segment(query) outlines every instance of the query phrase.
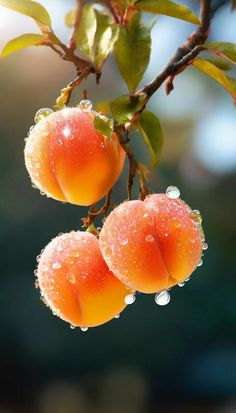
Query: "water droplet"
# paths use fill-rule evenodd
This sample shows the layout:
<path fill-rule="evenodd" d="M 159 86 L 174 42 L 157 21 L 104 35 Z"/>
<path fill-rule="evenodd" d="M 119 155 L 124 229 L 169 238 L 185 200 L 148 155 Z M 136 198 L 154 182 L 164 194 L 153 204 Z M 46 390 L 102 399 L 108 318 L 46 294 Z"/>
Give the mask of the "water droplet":
<path fill-rule="evenodd" d="M 128 244 L 128 239 L 124 239 L 121 241 L 121 245 L 125 246 L 126 245 Z"/>
<path fill-rule="evenodd" d="M 180 287 L 184 287 L 185 285 L 185 281 L 178 283 L 179 288 Z"/>
<path fill-rule="evenodd" d="M 154 237 L 150 234 L 148 235 L 147 235 L 145 239 L 146 239 L 147 242 L 153 242 L 154 241 Z"/>
<path fill-rule="evenodd" d="M 60 269 L 61 267 L 61 263 L 60 262 L 56 262 L 52 264 L 52 269 L 57 270 L 55 269 Z"/>
<path fill-rule="evenodd" d="M 82 327 L 80 328 L 82 332 L 84 332 L 88 331 L 88 327 Z"/>
<path fill-rule="evenodd" d="M 120 318 L 120 314 L 118 314 L 113 318 L 118 319 Z"/>
<path fill-rule="evenodd" d="M 125 304 L 129 305 L 134 303 L 136 298 L 134 294 L 129 294 L 127 295 L 126 295 L 124 299 L 125 303 Z"/>
<path fill-rule="evenodd" d="M 74 330 L 76 327 L 74 325 L 70 325 L 70 329 Z"/>
<path fill-rule="evenodd" d="M 62 246 L 58 245 L 60 246 L 57 246 L 57 251 L 60 252 L 63 250 Z"/>
<path fill-rule="evenodd" d="M 180 194 L 180 193 L 179 189 L 175 186 L 169 186 L 166 191 L 166 193 L 167 197 L 171 199 L 175 199 L 179 198 Z"/>
<path fill-rule="evenodd" d="M 188 282 L 190 279 L 190 277 L 189 277 L 185 279 L 185 282 Z"/>
<path fill-rule="evenodd" d="M 91 111 L 93 106 L 91 101 L 87 99 L 83 99 L 85 100 L 81 100 L 78 106 L 82 111 Z"/>
<path fill-rule="evenodd" d="M 201 214 L 199 210 L 196 209 L 191 211 L 191 215 L 192 219 L 200 224 L 201 224 L 202 220 Z"/>
<path fill-rule="evenodd" d="M 38 123 L 43 119 L 53 113 L 54 113 L 53 109 L 49 108 L 41 108 L 43 109 L 39 109 L 36 113 L 36 114 L 34 118 L 35 123 Z"/>
<path fill-rule="evenodd" d="M 197 265 L 197 267 L 199 267 L 203 265 L 203 261 L 204 260 L 200 259 Z"/>
<path fill-rule="evenodd" d="M 208 245 L 205 241 L 202 246 L 203 251 L 204 250 L 207 250 L 208 249 Z"/>
<path fill-rule="evenodd" d="M 155 296 L 155 300 L 156 304 L 163 306 L 168 304 L 170 300 L 170 295 L 168 291 L 163 291 L 161 292 L 156 294 Z"/>

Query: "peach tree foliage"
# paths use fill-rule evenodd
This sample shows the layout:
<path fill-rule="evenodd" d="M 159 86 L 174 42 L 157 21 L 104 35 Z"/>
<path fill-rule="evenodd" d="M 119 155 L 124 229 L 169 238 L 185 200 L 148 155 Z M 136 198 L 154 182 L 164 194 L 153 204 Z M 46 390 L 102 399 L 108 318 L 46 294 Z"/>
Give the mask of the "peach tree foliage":
<path fill-rule="evenodd" d="M 195 268 L 202 265 L 202 253 L 207 247 L 201 224 L 202 219 L 198 210 L 193 210 L 179 199 L 179 190 L 171 185 L 165 194 L 151 195 L 148 186 L 148 168 L 134 158 L 130 144 L 133 131 L 138 132 L 148 148 L 154 168 L 159 165 L 163 143 L 163 135 L 160 121 L 156 114 L 146 109 L 147 104 L 156 91 L 164 84 L 168 96 L 173 90 L 176 76 L 190 66 L 215 80 L 236 100 L 236 80 L 230 76 L 231 70 L 236 61 L 236 43 L 207 41 L 216 9 L 211 0 L 200 0 L 198 17 L 188 6 L 169 0 L 99 0 L 95 1 L 75 0 L 74 8 L 65 15 L 65 24 L 72 30 L 66 45 L 54 33 L 49 12 L 38 2 L 31 0 L 0 0 L 0 6 L 6 7 L 34 19 L 39 32 L 24 34 L 7 42 L 1 53 L 1 58 L 28 46 L 47 46 L 62 59 L 73 64 L 76 72 L 75 78 L 62 89 L 53 109 L 42 109 L 36 114 L 35 123 L 40 123 L 30 131 L 26 146 L 30 151 L 30 157 L 25 159 L 31 176 L 35 175 L 34 169 L 39 167 L 43 177 L 45 170 L 54 183 L 54 171 L 44 169 L 45 165 L 35 161 L 41 152 L 41 145 L 47 145 L 48 140 L 42 139 L 44 135 L 54 139 L 57 133 L 50 124 L 56 119 L 64 128 L 63 112 L 70 113 L 71 127 L 78 131 L 81 124 L 86 124 L 86 154 L 89 142 L 106 142 L 106 157 L 100 166 L 114 173 L 113 179 L 107 174 L 108 181 L 101 193 L 96 191 L 95 198 L 84 199 L 84 194 L 78 194 L 79 181 L 71 180 L 71 173 L 83 180 L 87 177 L 82 170 L 77 170 L 77 163 L 67 159 L 66 153 L 74 160 L 82 150 L 73 151 L 73 145 L 63 152 L 54 144 L 50 151 L 59 151 L 66 193 L 72 188 L 73 199 L 65 200 L 78 205 L 88 205 L 106 195 L 105 203 L 99 208 L 94 204 L 89 207 L 88 215 L 82 222 L 89 232 L 79 231 L 59 236 L 49 243 L 40 257 L 37 274 L 39 284 L 43 297 L 56 315 L 85 331 L 87 327 L 101 324 L 116 316 L 128 304 L 135 301 L 134 290 L 148 293 L 157 292 L 156 302 L 164 306 L 169 300 L 168 289 L 177 284 L 182 287 Z M 179 47 L 163 69 L 146 85 L 140 85 L 149 63 L 152 43 L 151 32 L 159 14 L 189 22 L 196 26 L 183 45 Z M 72 93 L 76 87 L 83 87 L 83 81 L 89 76 L 94 76 L 98 86 L 105 62 L 113 53 L 121 76 L 127 86 L 127 93 L 112 100 L 108 99 L 97 104 L 96 112 L 91 110 L 92 104 L 87 98 L 87 91 L 83 92 L 84 98 L 77 107 L 59 111 L 69 105 Z M 138 201 L 125 202 L 111 212 L 101 231 L 93 225 L 95 218 L 103 213 L 105 218 L 114 207 L 110 202 L 112 187 L 123 167 L 125 154 L 129 161 L 129 174 L 127 182 L 128 201 L 132 199 L 132 185 L 137 175 L 140 191 Z M 103 144 L 97 152 L 91 150 L 90 162 L 95 157 L 97 163 L 99 152 L 103 152 Z M 62 200 L 57 191 L 54 186 L 51 195 L 55 199 Z M 119 147 L 120 159 L 113 162 L 112 154 L 117 153 Z M 133 247 L 132 252 L 127 247 L 129 238 Z M 236 7 L 236 1 L 232 0 L 232 12 Z M 145 13 L 152 17 L 143 19 Z M 50 121 L 44 123 L 46 115 Z M 70 188 L 71 182 L 77 183 Z M 33 151 L 30 145 L 35 143 Z"/>
<path fill-rule="evenodd" d="M 105 63 L 109 55 L 113 53 L 120 73 L 127 86 L 127 95 L 118 96 L 114 101 L 107 100 L 98 104 L 97 109 L 102 114 L 95 117 L 95 128 L 109 138 L 114 129 L 117 132 L 130 161 L 129 193 L 134 178 L 137 172 L 139 178 L 141 193 L 146 179 L 146 168 L 134 160 L 129 146 L 130 132 L 134 130 L 139 131 L 151 154 L 153 166 L 157 166 L 159 162 L 163 143 L 163 136 L 160 122 L 156 114 L 146 110 L 147 103 L 156 90 L 165 82 L 167 95 L 172 91 L 175 76 L 190 66 L 204 73 L 216 81 L 228 91 L 236 102 L 236 80 L 225 73 L 236 63 L 236 44 L 228 42 L 211 42 L 207 41 L 214 10 L 210 0 L 201 0 L 199 17 L 188 7 L 179 3 L 168 0 L 109 0 L 91 1 L 75 0 L 75 8 L 65 15 L 65 24 L 71 28 L 71 34 L 67 46 L 54 34 L 50 14 L 40 3 L 32 0 L 0 0 L 0 5 L 8 8 L 33 18 L 38 28 L 39 33 L 27 33 L 11 40 L 5 45 L 1 53 L 2 58 L 25 47 L 36 45 L 49 47 L 63 59 L 74 64 L 78 76 L 62 89 L 55 106 L 56 111 L 68 105 L 73 89 L 78 86 L 90 75 L 95 75 L 98 84 Z M 159 14 L 182 20 L 196 25 L 196 29 L 188 38 L 185 44 L 179 48 L 163 70 L 147 85 L 139 87 L 150 60 L 151 46 L 151 30 L 156 23 L 157 17 L 151 18 L 146 24 L 143 20 L 143 15 L 146 12 L 158 17 Z M 236 8 L 235 0 L 232 0 L 232 11 Z M 98 3 L 104 7 L 95 8 Z"/>

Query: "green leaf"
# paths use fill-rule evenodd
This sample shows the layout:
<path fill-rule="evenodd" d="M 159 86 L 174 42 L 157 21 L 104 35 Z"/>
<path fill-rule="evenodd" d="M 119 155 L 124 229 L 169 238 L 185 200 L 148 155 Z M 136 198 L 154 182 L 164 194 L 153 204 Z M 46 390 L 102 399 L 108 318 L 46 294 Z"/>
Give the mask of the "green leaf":
<path fill-rule="evenodd" d="M 147 110 L 145 110 L 138 118 L 137 125 L 147 146 L 152 157 L 153 166 L 156 166 L 159 162 L 162 149 L 163 145 L 163 135 L 161 126 L 159 120 L 155 114 Z"/>
<path fill-rule="evenodd" d="M 138 112 L 142 107 L 142 103 L 144 100 L 146 96 L 140 96 L 136 98 L 132 98 L 128 95 L 123 95 L 112 101 L 110 105 L 112 114 L 117 121 L 121 124 L 124 124 L 131 121 L 137 111 Z"/>
<path fill-rule="evenodd" d="M 25 34 L 20 36 L 9 41 L 4 47 L 0 56 L 2 58 L 8 55 L 26 47 L 43 44 L 48 38 L 46 35 L 36 34 Z"/>
<path fill-rule="evenodd" d="M 224 71 L 228 71 L 232 69 L 232 65 L 231 62 L 230 62 L 223 57 L 217 57 L 215 58 L 211 56 L 204 59 L 205 60 L 206 60 L 214 65 L 220 69 Z"/>
<path fill-rule="evenodd" d="M 94 119 L 94 125 L 96 130 L 104 135 L 108 138 L 110 138 L 113 132 L 114 127 L 114 123 L 113 119 L 108 118 L 105 116 L 99 115 L 97 114 Z"/>
<path fill-rule="evenodd" d="M 205 60 L 201 59 L 195 59 L 192 63 L 192 65 L 198 69 L 206 74 L 217 82 L 222 86 L 230 93 L 236 103 L 236 80 L 226 76 L 221 70 L 211 63 Z"/>
<path fill-rule="evenodd" d="M 195 24 L 200 25 L 200 22 L 198 18 L 191 9 L 186 6 L 179 4 L 169 0 L 139 0 L 135 5 L 138 9 L 142 11 L 161 14 L 166 15 L 186 21 Z"/>
<path fill-rule="evenodd" d="M 100 101 L 100 102 L 96 104 L 95 108 L 96 112 L 99 112 L 105 115 L 107 115 L 111 113 L 111 107 L 110 109 L 111 99 L 107 99 L 107 100 Z"/>
<path fill-rule="evenodd" d="M 206 46 L 209 51 L 212 51 L 218 55 L 222 55 L 229 59 L 231 62 L 236 63 L 236 45 L 235 43 L 227 42 L 208 42 L 207 41 Z"/>
<path fill-rule="evenodd" d="M 96 11 L 97 28 L 96 31 L 93 50 L 94 54 L 94 63 L 96 70 L 100 70 L 104 62 L 108 56 L 113 50 L 114 46 L 119 34 L 119 27 L 116 25 L 111 23 L 111 19 L 110 16 L 102 15 Z"/>
<path fill-rule="evenodd" d="M 47 26 L 51 26 L 51 20 L 49 15 L 47 11 L 42 5 L 37 2 L 30 0 L 0 0 L 0 5 L 23 14 L 31 17 L 43 24 Z"/>
<path fill-rule="evenodd" d="M 81 50 L 85 57 L 93 61 L 93 47 L 94 41 L 97 25 L 96 16 L 94 8 L 92 4 L 88 4 L 84 6 L 81 18 L 80 23 L 75 33 L 75 39 L 77 47 Z"/>
<path fill-rule="evenodd" d="M 65 16 L 65 23 L 67 27 L 73 28 L 74 24 L 75 14 L 75 10 L 70 10 Z"/>
<path fill-rule="evenodd" d="M 140 13 L 135 13 L 129 23 L 125 26 L 121 27 L 119 37 L 115 45 L 115 54 L 117 63 L 122 76 L 127 84 L 128 88 L 131 93 L 134 92 L 137 86 L 142 79 L 150 60 L 151 42 L 150 30 L 140 22 Z"/>

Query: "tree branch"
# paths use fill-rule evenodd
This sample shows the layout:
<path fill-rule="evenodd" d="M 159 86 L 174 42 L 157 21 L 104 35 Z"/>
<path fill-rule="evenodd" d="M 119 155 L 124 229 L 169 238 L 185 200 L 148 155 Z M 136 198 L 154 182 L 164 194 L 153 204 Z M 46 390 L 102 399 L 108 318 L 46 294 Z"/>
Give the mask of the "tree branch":
<path fill-rule="evenodd" d="M 82 0 L 76 0 L 75 16 L 73 24 L 73 31 L 69 40 L 68 44 L 68 48 L 74 51 L 76 48 L 76 43 L 75 39 L 76 31 L 79 25 L 82 14 L 84 3 L 84 1 Z"/>
<path fill-rule="evenodd" d="M 147 97 L 145 100 L 143 110 L 151 97 L 162 84 L 167 80 L 167 85 L 166 90 L 168 95 L 173 89 L 173 82 L 174 78 L 178 73 L 182 72 L 201 51 L 205 49 L 203 46 L 208 37 L 212 13 L 211 6 L 211 0 L 201 0 L 200 19 L 201 25 L 197 29 L 197 30 L 190 35 L 184 45 L 177 49 L 175 53 L 169 61 L 166 67 L 154 78 L 152 82 L 143 87 L 134 94 L 137 96 L 144 93 Z"/>

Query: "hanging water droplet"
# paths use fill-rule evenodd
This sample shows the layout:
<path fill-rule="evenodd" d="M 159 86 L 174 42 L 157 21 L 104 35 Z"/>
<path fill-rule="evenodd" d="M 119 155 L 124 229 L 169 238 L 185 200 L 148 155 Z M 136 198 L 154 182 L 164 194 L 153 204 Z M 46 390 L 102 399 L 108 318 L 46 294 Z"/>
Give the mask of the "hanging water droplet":
<path fill-rule="evenodd" d="M 202 220 L 202 218 L 201 214 L 199 210 L 196 209 L 191 211 L 191 216 L 194 221 L 198 222 L 198 224 L 201 224 Z"/>
<path fill-rule="evenodd" d="M 199 267 L 203 265 L 203 261 L 204 260 L 200 259 L 197 265 L 197 267 Z"/>
<path fill-rule="evenodd" d="M 56 262 L 52 264 L 52 269 L 57 270 L 55 269 L 60 269 L 61 267 L 61 263 L 60 262 Z"/>
<path fill-rule="evenodd" d="M 84 100 L 81 100 L 78 106 L 82 111 L 91 111 L 93 106 L 91 101 L 87 99 L 82 99 Z"/>
<path fill-rule="evenodd" d="M 175 199 L 179 198 L 180 194 L 180 193 L 179 189 L 175 186 L 169 186 L 166 191 L 166 193 L 167 197 L 171 199 Z"/>
<path fill-rule="evenodd" d="M 126 295 L 124 299 L 125 303 L 125 304 L 130 305 L 134 303 L 136 298 L 134 294 L 129 294 L 127 295 Z"/>
<path fill-rule="evenodd" d="M 70 325 L 70 329 L 74 330 L 76 327 L 74 325 Z"/>
<path fill-rule="evenodd" d="M 113 318 L 118 319 L 120 318 L 120 314 L 118 314 Z"/>
<path fill-rule="evenodd" d="M 185 285 L 185 281 L 178 283 L 179 288 L 180 287 L 184 287 Z"/>
<path fill-rule="evenodd" d="M 147 242 L 153 242 L 154 241 L 154 237 L 150 234 L 148 235 L 147 235 L 145 239 L 146 239 Z"/>
<path fill-rule="evenodd" d="M 200 259 L 197 265 L 197 267 L 199 267 L 203 265 L 203 261 L 204 260 Z"/>
<path fill-rule="evenodd" d="M 88 327 L 80 327 L 81 331 L 84 332 L 88 331 Z"/>
<path fill-rule="evenodd" d="M 188 282 L 190 279 L 190 277 L 189 277 L 185 279 L 185 282 Z"/>
<path fill-rule="evenodd" d="M 161 292 L 156 294 L 155 296 L 155 300 L 156 304 L 160 305 L 161 306 L 167 305 L 170 301 L 170 295 L 168 291 L 163 291 Z"/>
<path fill-rule="evenodd" d="M 34 119 L 35 123 L 39 123 L 42 119 L 50 115 L 50 114 L 54 113 L 53 109 L 49 108 L 42 108 L 38 110 L 35 115 Z"/>
<path fill-rule="evenodd" d="M 205 241 L 202 246 L 203 251 L 204 250 L 207 250 L 208 249 L 208 245 Z"/>

